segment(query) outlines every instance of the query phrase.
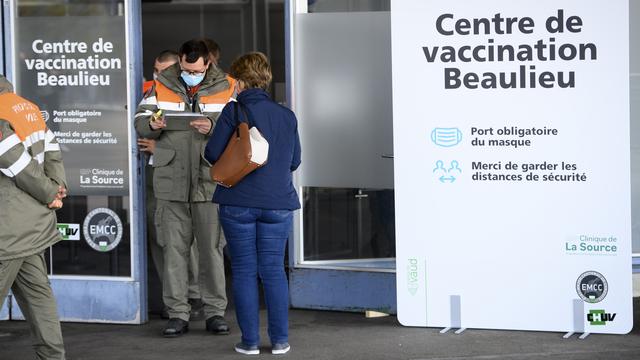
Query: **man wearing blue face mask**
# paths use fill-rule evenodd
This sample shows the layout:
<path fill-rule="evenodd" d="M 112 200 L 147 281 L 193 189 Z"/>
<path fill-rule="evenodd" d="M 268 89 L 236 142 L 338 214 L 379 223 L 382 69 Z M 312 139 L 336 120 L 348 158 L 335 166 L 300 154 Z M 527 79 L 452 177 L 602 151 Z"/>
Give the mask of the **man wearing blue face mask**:
<path fill-rule="evenodd" d="M 205 313 L 207 330 L 215 334 L 228 334 L 229 328 L 223 317 L 227 304 L 222 250 L 225 243 L 219 223 L 217 205 L 209 202 L 216 187 L 209 175 L 209 164 L 203 157 L 203 152 L 219 114 L 226 103 L 235 97 L 235 80 L 225 74 L 210 62 L 208 48 L 202 40 L 190 40 L 182 45 L 179 51 L 180 61 L 160 74 L 139 105 L 135 118 L 135 126 L 139 136 L 155 139 L 153 188 L 157 201 L 155 219 L 158 242 L 163 249 L 163 300 L 168 309 L 170 319 L 163 331 L 164 337 L 177 337 L 187 332 L 190 309 L 188 298 L 188 274 L 189 250 L 195 235 L 199 253 L 199 270 L 200 290 Z M 204 116 L 194 120 L 182 120 L 174 115 L 181 113 L 198 113 Z M 164 117 L 171 117 L 168 124 Z"/>

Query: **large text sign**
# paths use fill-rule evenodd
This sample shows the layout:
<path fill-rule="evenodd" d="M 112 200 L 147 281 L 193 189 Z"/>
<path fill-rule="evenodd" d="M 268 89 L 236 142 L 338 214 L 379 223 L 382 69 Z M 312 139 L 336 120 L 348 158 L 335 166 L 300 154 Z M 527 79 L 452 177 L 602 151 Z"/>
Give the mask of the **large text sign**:
<path fill-rule="evenodd" d="M 393 98 L 397 244 L 397 283 L 399 320 L 406 325 L 421 326 L 617 333 L 628 333 L 632 327 L 630 191 L 628 1 L 607 2 L 575 0 L 513 1 L 435 1 L 392 0 Z"/>

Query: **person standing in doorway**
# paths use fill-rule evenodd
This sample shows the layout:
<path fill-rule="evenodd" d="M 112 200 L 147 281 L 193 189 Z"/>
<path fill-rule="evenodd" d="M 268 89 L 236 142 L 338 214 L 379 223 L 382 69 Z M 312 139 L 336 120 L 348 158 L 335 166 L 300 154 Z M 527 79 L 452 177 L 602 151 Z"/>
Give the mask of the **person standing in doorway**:
<path fill-rule="evenodd" d="M 179 61 L 178 53 L 173 50 L 164 50 L 158 54 L 154 61 L 153 70 L 153 79 L 143 83 L 143 94 L 144 94 L 151 89 L 160 72 L 164 71 L 166 69 Z"/>
<path fill-rule="evenodd" d="M 147 153 L 149 157 L 145 168 L 146 192 L 147 239 L 152 259 L 161 284 L 163 280 L 162 271 L 164 264 L 162 250 L 157 241 L 154 218 L 156 204 L 156 200 L 153 191 L 153 154 L 156 150 L 155 139 L 138 138 L 138 144 L 140 151 Z M 191 307 L 190 314 L 190 320 L 201 320 L 204 316 L 204 310 L 198 282 L 198 261 L 197 245 L 194 240 L 190 250 L 188 278 L 189 283 L 188 288 L 188 301 Z M 161 72 L 179 62 L 179 58 L 178 53 L 172 50 L 164 50 L 155 58 L 153 69 L 153 80 L 144 83 L 143 93 L 150 91 L 154 82 L 158 77 Z M 165 319 L 169 319 L 168 310 L 165 305 L 161 313 L 161 318 Z"/>
<path fill-rule="evenodd" d="M 163 274 L 163 297 L 170 318 L 162 333 L 166 337 L 180 336 L 189 331 L 188 275 L 189 251 L 195 235 L 198 245 L 200 273 L 199 285 L 206 319 L 206 329 L 215 334 L 229 334 L 229 328 L 223 317 L 227 306 L 223 257 L 222 250 L 225 245 L 218 219 L 218 207 L 208 201 L 215 190 L 215 185 L 208 174 L 210 166 L 203 158 L 202 153 L 221 110 L 234 96 L 235 81 L 210 64 L 208 50 L 203 41 L 191 40 L 182 45 L 179 52 L 180 61 L 162 72 L 138 107 L 135 120 L 135 127 L 140 136 L 157 140 L 153 163 L 154 170 L 153 187 L 157 202 L 155 216 L 157 239 L 163 250 L 164 265 Z M 177 113 L 201 113 L 201 118 L 189 121 L 186 129 L 181 126 L 167 128 L 165 117 Z"/>
<path fill-rule="evenodd" d="M 258 278 L 262 281 L 268 318 L 268 330 L 273 354 L 285 354 L 291 349 L 288 340 L 288 286 L 284 268 L 284 257 L 287 241 L 292 229 L 293 211 L 300 208 L 299 199 L 292 182 L 292 173 L 301 163 L 301 151 L 296 118 L 293 112 L 271 100 L 266 91 L 272 78 L 269 62 L 264 54 L 255 52 L 243 55 L 231 64 L 231 75 L 238 80 L 237 104 L 228 104 L 223 110 L 205 150 L 205 157 L 212 165 L 219 159 L 240 121 L 235 115 L 246 117 L 249 124 L 256 127 L 269 142 L 268 162 L 248 175 L 232 188 L 217 186 L 212 202 L 220 204 L 220 220 L 229 246 L 232 268 L 232 282 L 238 322 L 242 333 L 241 342 L 234 347 L 237 352 L 250 355 L 259 353 L 259 301 Z"/>
<path fill-rule="evenodd" d="M 219 67 L 221 54 L 221 50 L 217 42 L 210 38 L 203 38 L 202 40 L 206 45 L 208 49 L 209 53 L 209 58 L 211 63 L 216 66 Z"/>
<path fill-rule="evenodd" d="M 38 107 L 29 101 L 15 94 L 11 83 L 0 74 L 0 198 L 2 203 L 0 207 L 0 304 L 4 303 L 10 288 L 29 325 L 34 341 L 34 348 L 38 359 L 57 360 L 66 359 L 56 302 L 48 279 L 44 251 L 62 239 L 57 227 L 55 210 L 61 208 L 67 192 L 66 178 L 59 145 L 52 131 L 48 129 Z"/>

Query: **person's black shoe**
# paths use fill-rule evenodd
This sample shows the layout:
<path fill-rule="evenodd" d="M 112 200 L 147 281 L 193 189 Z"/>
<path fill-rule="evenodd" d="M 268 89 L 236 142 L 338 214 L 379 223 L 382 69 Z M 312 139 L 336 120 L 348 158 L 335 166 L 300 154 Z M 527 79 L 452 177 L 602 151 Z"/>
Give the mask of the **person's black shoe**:
<path fill-rule="evenodd" d="M 169 338 L 174 337 L 178 337 L 188 332 L 189 328 L 188 322 L 178 318 L 171 318 L 168 322 L 166 326 L 163 330 L 163 336 Z"/>
<path fill-rule="evenodd" d="M 161 312 L 161 319 L 165 319 L 166 320 L 170 319 L 170 317 L 168 311 L 168 307 L 164 306 Z"/>
<path fill-rule="evenodd" d="M 216 335 L 225 335 L 229 334 L 229 327 L 228 325 L 222 316 L 213 316 L 206 320 L 206 330 Z"/>
<path fill-rule="evenodd" d="M 188 301 L 191 307 L 190 314 L 190 321 L 197 321 L 204 320 L 204 305 L 201 299 L 195 299 L 189 298 Z"/>

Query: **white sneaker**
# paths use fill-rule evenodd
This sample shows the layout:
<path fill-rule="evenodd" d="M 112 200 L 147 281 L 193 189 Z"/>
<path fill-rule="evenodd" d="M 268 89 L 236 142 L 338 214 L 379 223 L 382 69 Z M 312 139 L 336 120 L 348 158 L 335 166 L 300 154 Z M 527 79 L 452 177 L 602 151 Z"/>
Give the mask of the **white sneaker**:
<path fill-rule="evenodd" d="M 242 354 L 249 355 L 257 355 L 261 352 L 260 351 L 257 345 L 248 345 L 241 342 L 235 345 L 235 351 Z"/>
<path fill-rule="evenodd" d="M 287 343 L 277 343 L 272 345 L 272 354 L 277 355 L 285 354 L 289 352 L 291 348 L 289 344 Z"/>

